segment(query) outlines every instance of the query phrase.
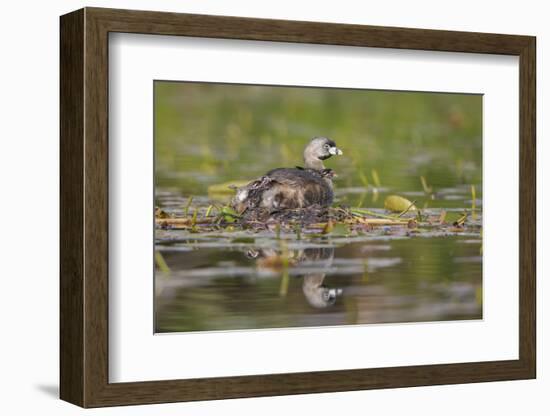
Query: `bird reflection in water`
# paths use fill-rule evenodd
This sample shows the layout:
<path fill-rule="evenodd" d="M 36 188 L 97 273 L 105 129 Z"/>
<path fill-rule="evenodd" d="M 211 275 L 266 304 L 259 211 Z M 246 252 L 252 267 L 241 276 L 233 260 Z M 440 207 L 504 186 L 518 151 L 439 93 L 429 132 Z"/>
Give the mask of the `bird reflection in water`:
<path fill-rule="evenodd" d="M 286 266 L 299 272 L 303 269 L 303 273 L 296 273 L 295 275 L 302 278 L 302 291 L 307 301 L 312 307 L 320 309 L 329 307 L 335 304 L 337 299 L 344 291 L 340 288 L 334 288 L 328 287 L 323 283 L 326 276 L 326 269 L 330 268 L 332 264 L 334 255 L 334 248 L 330 247 L 312 248 L 290 250 L 262 249 L 250 249 L 245 253 L 248 258 L 255 259 L 258 269 L 282 270 L 286 263 Z"/>

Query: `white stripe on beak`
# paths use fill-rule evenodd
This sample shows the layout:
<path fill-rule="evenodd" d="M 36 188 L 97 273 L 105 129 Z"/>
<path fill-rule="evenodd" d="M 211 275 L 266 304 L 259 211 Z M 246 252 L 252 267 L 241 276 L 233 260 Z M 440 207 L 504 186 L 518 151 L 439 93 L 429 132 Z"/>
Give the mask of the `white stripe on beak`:
<path fill-rule="evenodd" d="M 341 155 L 344 153 L 341 150 L 334 146 L 329 149 L 329 153 L 332 155 Z"/>

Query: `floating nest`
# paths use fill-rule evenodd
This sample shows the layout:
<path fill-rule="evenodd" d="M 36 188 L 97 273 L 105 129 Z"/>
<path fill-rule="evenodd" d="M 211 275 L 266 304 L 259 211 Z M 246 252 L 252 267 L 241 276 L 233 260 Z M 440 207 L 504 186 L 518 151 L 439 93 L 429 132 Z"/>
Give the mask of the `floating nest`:
<path fill-rule="evenodd" d="M 324 207 L 317 205 L 305 208 L 293 209 L 286 209 L 278 211 L 270 211 L 264 208 L 249 208 L 238 218 L 238 223 L 244 226 L 261 223 L 300 224 L 303 226 L 331 221 L 336 222 L 342 222 L 352 218 L 354 214 L 343 208 L 336 208 Z"/>
<path fill-rule="evenodd" d="M 277 211 L 270 211 L 264 208 L 250 208 L 239 214 L 226 206 L 213 216 L 204 215 L 198 216 L 196 211 L 193 216 L 175 217 L 168 215 L 161 210 L 156 211 L 156 226 L 165 229 L 189 229 L 195 232 L 227 227 L 253 230 L 272 229 L 292 230 L 301 229 L 305 231 L 310 230 L 320 230 L 324 233 L 330 233 L 335 224 L 345 224 L 352 228 L 359 228 L 363 230 L 371 229 L 376 226 L 398 226 L 408 228 L 417 228 L 417 222 L 415 218 L 402 218 L 394 216 L 373 217 L 344 206 L 336 207 L 326 207 L 316 205 L 305 208 L 295 209 L 285 209 Z"/>

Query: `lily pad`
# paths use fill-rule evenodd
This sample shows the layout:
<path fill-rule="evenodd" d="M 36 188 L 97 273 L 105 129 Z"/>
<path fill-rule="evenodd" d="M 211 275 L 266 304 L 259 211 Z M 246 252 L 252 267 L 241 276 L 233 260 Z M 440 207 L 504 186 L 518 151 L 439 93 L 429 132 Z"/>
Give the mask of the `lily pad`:
<path fill-rule="evenodd" d="M 385 209 L 394 212 L 413 211 L 417 210 L 416 206 L 409 200 L 401 196 L 395 195 L 390 195 L 385 198 L 384 205 Z"/>

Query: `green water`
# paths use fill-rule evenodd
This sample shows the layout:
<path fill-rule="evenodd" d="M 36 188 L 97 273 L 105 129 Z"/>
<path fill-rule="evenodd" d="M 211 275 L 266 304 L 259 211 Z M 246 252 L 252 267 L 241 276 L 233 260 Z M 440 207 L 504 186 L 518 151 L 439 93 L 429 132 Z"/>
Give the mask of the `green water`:
<path fill-rule="evenodd" d="M 465 230 L 431 228 L 417 233 L 394 227 L 380 227 L 357 235 L 297 236 L 293 233 L 276 233 L 269 229 L 261 231 L 221 230 L 205 232 L 156 229 L 156 248 L 171 271 L 155 271 L 156 306 L 155 319 L 157 332 L 192 331 L 430 321 L 482 318 L 481 292 L 482 278 L 481 245 L 482 202 L 481 96 L 473 95 L 371 91 L 157 82 L 155 86 L 155 124 L 156 204 L 168 213 L 180 216 L 192 195 L 189 213 L 198 210 L 202 216 L 209 205 L 226 203 L 226 196 L 208 194 L 208 186 L 234 180 L 253 179 L 275 167 L 300 165 L 302 149 L 311 136 L 323 135 L 334 139 L 345 155 L 327 160 L 325 164 L 337 172 L 335 205 L 359 206 L 383 212 L 384 198 L 393 193 L 412 199 L 425 215 L 436 218 L 444 208 L 448 213 L 472 211 L 472 184 L 475 188 L 475 216 L 470 213 Z M 293 261 L 286 267 L 276 263 L 282 253 Z M 419 177 L 425 177 L 426 190 Z"/>

